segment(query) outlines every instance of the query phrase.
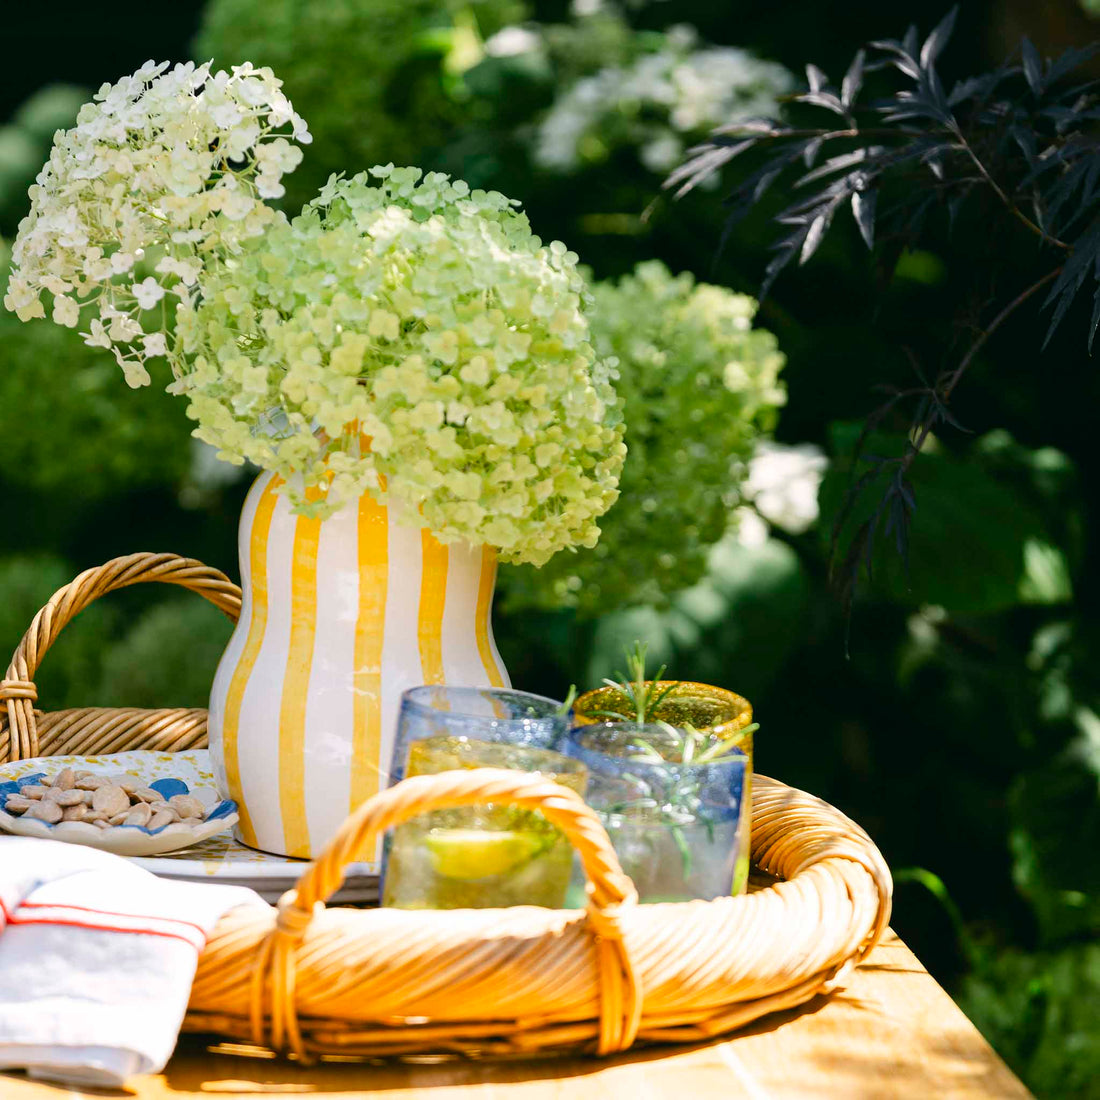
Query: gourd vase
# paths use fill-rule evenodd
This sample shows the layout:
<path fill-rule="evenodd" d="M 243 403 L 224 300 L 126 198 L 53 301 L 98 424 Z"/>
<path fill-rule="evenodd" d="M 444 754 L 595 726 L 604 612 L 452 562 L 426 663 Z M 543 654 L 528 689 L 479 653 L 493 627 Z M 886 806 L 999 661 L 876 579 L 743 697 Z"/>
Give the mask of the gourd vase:
<path fill-rule="evenodd" d="M 239 531 L 240 574 L 243 597 L 240 619 L 217 669 L 208 710 L 211 758 L 220 790 L 239 804 L 238 840 L 277 855 L 306 858 L 316 855 L 353 809 L 387 784 L 400 695 L 420 683 L 507 687 L 511 685 L 492 638 L 491 613 L 497 566 L 495 551 L 487 547 L 440 543 L 427 531 L 396 522 L 395 512 L 366 495 L 325 519 L 294 515 L 274 473 L 259 476 L 245 500 Z"/>

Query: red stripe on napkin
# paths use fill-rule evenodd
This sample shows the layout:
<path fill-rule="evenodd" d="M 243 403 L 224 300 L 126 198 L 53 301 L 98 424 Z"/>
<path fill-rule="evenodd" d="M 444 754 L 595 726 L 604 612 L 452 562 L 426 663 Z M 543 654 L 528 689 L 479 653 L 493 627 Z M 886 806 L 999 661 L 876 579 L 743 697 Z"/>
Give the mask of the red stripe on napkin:
<path fill-rule="evenodd" d="M 98 916 L 117 917 L 135 920 L 147 919 L 174 924 L 194 929 L 205 939 L 207 935 L 206 931 L 200 926 L 192 922 L 164 916 L 151 916 L 147 914 L 131 913 L 123 913 L 67 903 L 54 903 L 25 901 L 19 906 L 19 910 L 39 908 L 72 910 L 77 912 L 90 913 Z"/>
<path fill-rule="evenodd" d="M 191 938 L 182 933 L 146 928 L 130 928 L 59 918 L 44 918 L 38 917 L 24 918 L 17 916 L 8 918 L 8 923 L 13 926 L 20 925 L 46 925 L 69 926 L 93 930 L 99 930 L 127 934 L 151 935 L 175 939 L 187 944 L 200 953 L 201 949 Z"/>

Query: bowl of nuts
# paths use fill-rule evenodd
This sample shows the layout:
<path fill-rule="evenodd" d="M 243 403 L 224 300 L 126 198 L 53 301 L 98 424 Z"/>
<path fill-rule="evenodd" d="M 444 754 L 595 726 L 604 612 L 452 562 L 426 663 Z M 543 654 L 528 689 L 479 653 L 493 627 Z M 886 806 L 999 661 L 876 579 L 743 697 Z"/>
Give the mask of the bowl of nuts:
<path fill-rule="evenodd" d="M 77 765 L 51 772 L 36 770 L 0 784 L 0 829 L 13 834 L 66 841 L 94 847 L 131 857 L 157 855 L 187 847 L 232 827 L 238 819 L 236 802 L 220 799 L 213 787 L 190 788 L 182 779 L 170 777 L 146 779 L 130 774 L 105 774 L 103 770 Z"/>

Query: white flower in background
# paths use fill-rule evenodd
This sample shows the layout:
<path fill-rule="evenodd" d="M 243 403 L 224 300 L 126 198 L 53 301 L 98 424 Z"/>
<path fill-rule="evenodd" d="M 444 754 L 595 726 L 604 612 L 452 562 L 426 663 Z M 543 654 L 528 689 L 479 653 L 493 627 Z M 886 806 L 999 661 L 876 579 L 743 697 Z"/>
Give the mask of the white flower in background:
<path fill-rule="evenodd" d="M 674 167 L 681 158 L 684 147 L 682 141 L 669 132 L 659 135 L 653 140 L 642 146 L 639 152 L 639 156 L 646 168 L 655 173 L 662 174 L 666 173 Z"/>
<path fill-rule="evenodd" d="M 733 519 L 731 526 L 736 535 L 736 540 L 739 545 L 749 549 L 755 549 L 764 545 L 770 539 L 770 529 L 768 524 L 757 511 L 750 507 L 743 506 L 734 510 Z"/>
<path fill-rule="evenodd" d="M 185 306 L 201 300 L 200 278 L 206 262 L 224 259 L 282 217 L 261 200 L 282 194 L 281 176 L 299 163 L 302 151 L 275 132 L 287 126 L 293 140 L 307 144 L 311 137 L 270 70 L 244 65 L 213 74 L 207 65 L 146 63 L 134 74 L 101 89 L 79 112 L 75 128 L 56 134 L 50 158 L 30 189 L 31 209 L 19 226 L 5 306 L 24 320 L 45 316 L 44 294 L 53 295 L 52 317 L 60 325 L 77 328 L 84 308 L 94 311 L 84 343 L 112 349 L 131 386 L 149 384 L 145 358 L 169 353 L 166 320 L 159 312 L 153 332 L 146 332 L 137 318 L 171 293 Z M 173 354 L 173 367 L 178 373 L 183 356 Z"/>
<path fill-rule="evenodd" d="M 521 26 L 507 26 L 486 40 L 483 51 L 489 56 L 499 58 L 519 56 L 536 50 L 543 44 L 539 34 L 532 30 Z"/>
<path fill-rule="evenodd" d="M 673 166 L 690 140 L 701 137 L 720 125 L 739 119 L 776 113 L 778 96 L 794 87 L 793 76 L 779 64 L 760 60 L 744 50 L 730 47 L 698 47 L 697 34 L 692 27 L 680 26 L 666 30 L 661 48 L 642 56 L 628 66 L 610 66 L 575 83 L 562 94 L 535 130 L 533 156 L 542 167 L 562 172 L 575 171 L 583 162 L 603 159 L 614 145 L 629 144 L 637 147 L 643 164 L 652 172 L 664 174 Z"/>
<path fill-rule="evenodd" d="M 803 533 L 816 522 L 819 514 L 818 491 L 829 461 L 819 448 L 811 444 L 789 446 L 771 442 L 762 442 L 757 447 L 743 489 L 743 496 L 752 502 L 757 512 L 767 521 L 791 534 Z"/>

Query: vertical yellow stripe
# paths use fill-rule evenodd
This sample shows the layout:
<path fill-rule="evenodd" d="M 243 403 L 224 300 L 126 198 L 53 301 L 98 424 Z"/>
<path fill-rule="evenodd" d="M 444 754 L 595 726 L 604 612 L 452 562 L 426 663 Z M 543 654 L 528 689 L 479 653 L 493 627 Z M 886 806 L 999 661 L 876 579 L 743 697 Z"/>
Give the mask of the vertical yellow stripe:
<path fill-rule="evenodd" d="M 296 520 L 292 554 L 290 635 L 280 710 L 279 739 L 279 794 L 286 855 L 303 858 L 311 853 L 305 802 L 305 721 L 317 615 L 317 559 L 321 522 L 319 518 L 298 516 Z M 307 499 L 315 499 L 313 494 L 307 492 Z"/>
<path fill-rule="evenodd" d="M 487 677 L 491 686 L 499 688 L 504 686 L 504 680 L 497 663 L 489 639 L 492 603 L 497 572 L 497 555 L 495 550 L 488 546 L 483 546 L 475 622 L 477 648 Z"/>
<path fill-rule="evenodd" d="M 352 754 L 349 811 L 355 809 L 367 798 L 378 791 L 380 786 L 381 710 L 381 679 L 388 571 L 388 521 L 386 508 L 378 504 L 369 493 L 364 493 L 358 504 L 358 607 L 354 648 L 353 693 L 353 750 Z"/>
<path fill-rule="evenodd" d="M 254 846 L 258 841 L 244 800 L 240 777 L 238 742 L 240 717 L 244 694 L 262 645 L 268 616 L 268 587 L 267 564 L 268 539 L 274 509 L 278 499 L 276 491 L 283 481 L 275 476 L 262 491 L 252 522 L 249 540 L 251 614 L 245 643 L 231 678 L 226 698 L 222 736 L 224 763 L 229 797 L 238 803 L 240 834 L 245 843 Z"/>
<path fill-rule="evenodd" d="M 422 564 L 418 624 L 418 639 L 423 681 L 427 684 L 441 684 L 445 682 L 442 654 L 442 627 L 445 603 L 449 552 L 447 546 L 438 542 L 426 528 L 422 528 Z"/>

